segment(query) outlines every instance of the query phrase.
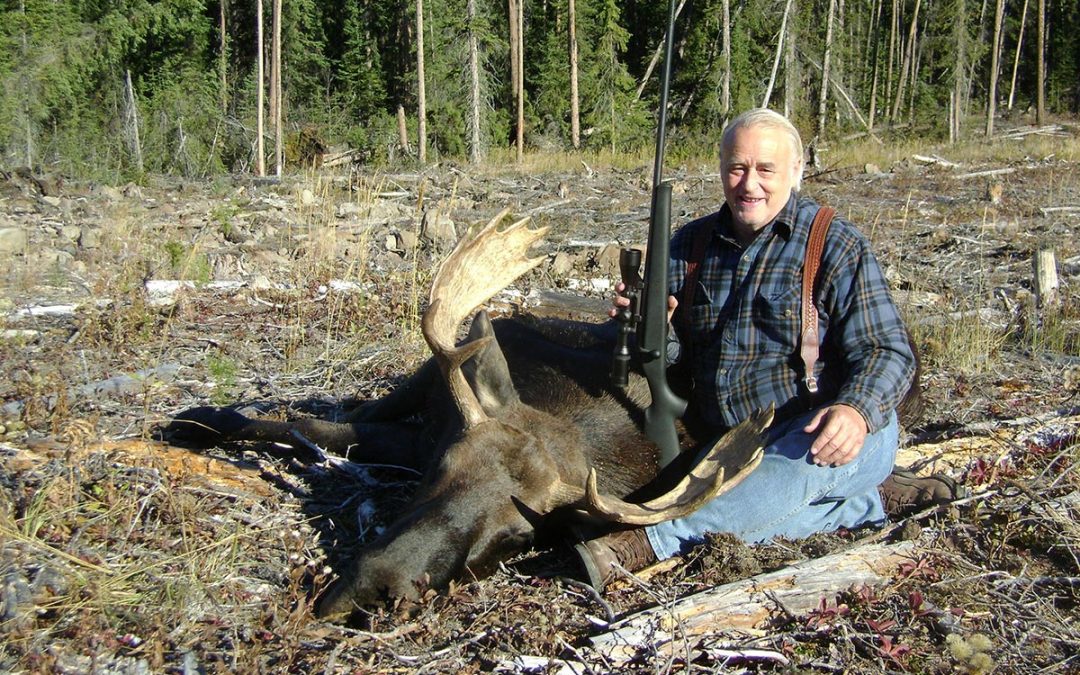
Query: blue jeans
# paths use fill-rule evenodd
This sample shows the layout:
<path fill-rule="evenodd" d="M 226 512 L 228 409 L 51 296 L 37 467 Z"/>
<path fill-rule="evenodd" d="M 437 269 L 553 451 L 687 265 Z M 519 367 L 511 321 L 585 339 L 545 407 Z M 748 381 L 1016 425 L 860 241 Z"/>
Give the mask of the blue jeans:
<path fill-rule="evenodd" d="M 703 542 L 706 533 L 731 533 L 748 543 L 764 542 L 776 537 L 802 538 L 811 534 L 884 521 L 886 517 L 877 487 L 885 480 L 892 471 L 898 445 L 898 425 L 895 413 L 890 414 L 886 427 L 866 437 L 863 447 L 854 460 L 840 467 L 817 466 L 811 461 L 809 451 L 815 435 L 802 431 L 816 410 L 775 425 L 769 432 L 762 462 L 745 480 L 687 517 L 646 528 L 646 532 L 658 559 L 666 559 Z"/>

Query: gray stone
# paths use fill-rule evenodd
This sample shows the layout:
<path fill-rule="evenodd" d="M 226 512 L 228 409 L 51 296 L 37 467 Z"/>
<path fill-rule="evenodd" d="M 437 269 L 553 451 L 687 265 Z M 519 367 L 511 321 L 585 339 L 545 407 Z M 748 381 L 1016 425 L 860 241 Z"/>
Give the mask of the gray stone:
<path fill-rule="evenodd" d="M 25 229 L 17 227 L 8 227 L 4 228 L 0 228 L 0 253 L 13 254 L 22 254 L 26 252 L 28 241 L 28 236 Z"/>
<path fill-rule="evenodd" d="M 95 249 L 100 247 L 100 234 L 97 229 L 83 226 L 81 229 L 78 241 L 80 247 L 86 249 Z"/>
<path fill-rule="evenodd" d="M 438 211 L 429 211 L 424 214 L 421 226 L 421 239 L 433 245 L 439 249 L 450 249 L 457 241 L 457 236 L 455 224 L 449 216 Z"/>
<path fill-rule="evenodd" d="M 412 253 L 418 245 L 419 241 L 415 232 L 406 230 L 407 231 L 401 231 L 396 234 L 398 244 L 401 250 L 407 253 Z"/>
<path fill-rule="evenodd" d="M 344 202 L 339 204 L 336 210 L 336 216 L 339 218 L 346 218 L 346 217 L 359 215 L 361 211 L 360 205 L 353 202 Z"/>
<path fill-rule="evenodd" d="M 74 261 L 74 256 L 70 253 L 60 250 L 47 248 L 35 252 L 28 256 L 28 262 L 42 269 L 52 268 L 56 268 L 65 270 L 69 269 Z"/>
<path fill-rule="evenodd" d="M 595 260 L 601 274 L 614 274 L 619 272 L 619 260 L 621 248 L 618 244 L 611 243 L 606 245 L 600 249 L 596 256 Z"/>
<path fill-rule="evenodd" d="M 573 271 L 576 260 L 576 257 L 566 252 L 557 252 L 551 263 L 550 268 L 551 274 L 557 277 L 563 277 L 567 276 Z"/>
<path fill-rule="evenodd" d="M 63 225 L 60 230 L 60 237 L 65 241 L 73 243 L 77 243 L 81 235 L 82 227 L 75 225 Z"/>

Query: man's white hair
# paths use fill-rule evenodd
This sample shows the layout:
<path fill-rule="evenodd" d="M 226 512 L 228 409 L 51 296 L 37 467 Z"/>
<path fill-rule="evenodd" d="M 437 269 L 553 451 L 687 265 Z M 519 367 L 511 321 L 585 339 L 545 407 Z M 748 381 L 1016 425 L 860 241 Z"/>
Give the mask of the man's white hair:
<path fill-rule="evenodd" d="M 731 144 L 735 131 L 740 128 L 758 127 L 778 130 L 783 132 L 788 136 L 793 152 L 793 156 L 800 164 L 800 170 L 794 181 L 793 189 L 797 191 L 801 188 L 802 172 L 802 162 L 804 150 L 800 134 L 794 125 L 784 116 L 768 108 L 753 108 L 742 113 L 728 123 L 722 134 L 721 143 L 721 160 Z"/>

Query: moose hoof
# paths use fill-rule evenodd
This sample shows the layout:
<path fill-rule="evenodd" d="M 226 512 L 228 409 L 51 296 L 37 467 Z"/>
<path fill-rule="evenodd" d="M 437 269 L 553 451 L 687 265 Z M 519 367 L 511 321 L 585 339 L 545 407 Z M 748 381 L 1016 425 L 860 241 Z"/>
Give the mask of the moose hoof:
<path fill-rule="evenodd" d="M 345 623 L 358 608 L 354 591 L 353 584 L 341 580 L 331 585 L 324 595 L 317 601 L 314 610 L 314 614 L 319 619 L 336 623 Z"/>
<path fill-rule="evenodd" d="M 229 439 L 253 421 L 231 408 L 206 406 L 193 408 L 176 415 L 163 431 L 166 437 L 181 441 L 211 443 Z"/>

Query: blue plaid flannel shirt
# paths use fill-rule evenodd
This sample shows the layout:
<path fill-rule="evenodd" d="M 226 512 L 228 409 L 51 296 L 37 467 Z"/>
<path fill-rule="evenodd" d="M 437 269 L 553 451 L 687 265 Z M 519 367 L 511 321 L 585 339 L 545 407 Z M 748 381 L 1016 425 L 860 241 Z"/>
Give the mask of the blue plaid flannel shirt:
<path fill-rule="evenodd" d="M 725 204 L 720 211 L 688 223 L 675 234 L 671 243 L 670 292 L 683 302 L 683 282 L 696 230 L 706 226 L 714 229 L 701 264 L 692 307 L 680 307 L 674 321 L 679 337 L 674 337 L 668 356 L 678 359 L 688 339 L 692 355 L 693 403 L 706 422 L 717 428 L 729 428 L 773 402 L 781 419 L 832 402 L 848 404 L 861 413 L 871 433 L 880 430 L 911 384 L 915 363 L 899 313 L 891 298 L 884 275 L 863 234 L 839 216 L 829 228 L 816 294 L 822 347 L 816 368 L 820 390 L 811 401 L 805 391 L 799 397 L 803 368 L 799 353 L 802 270 L 809 229 L 819 205 L 794 193 L 786 206 L 747 248 L 742 248 L 731 235 L 730 212 Z M 689 337 L 686 333 L 686 309 L 689 313 Z"/>

